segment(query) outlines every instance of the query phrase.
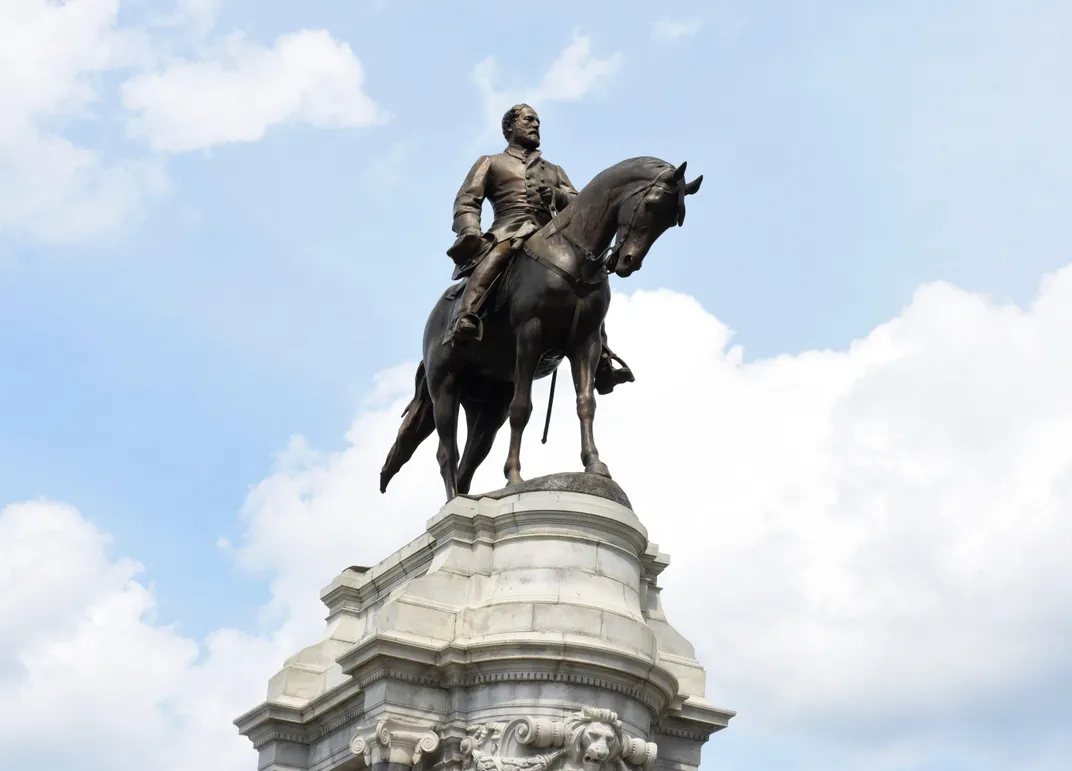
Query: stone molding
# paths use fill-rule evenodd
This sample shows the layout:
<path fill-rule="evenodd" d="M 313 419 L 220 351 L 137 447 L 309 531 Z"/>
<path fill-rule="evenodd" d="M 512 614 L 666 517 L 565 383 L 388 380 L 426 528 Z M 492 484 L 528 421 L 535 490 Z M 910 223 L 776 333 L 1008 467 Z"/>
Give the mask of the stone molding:
<path fill-rule="evenodd" d="M 463 677 L 450 678 L 447 682 L 448 687 L 469 687 L 497 682 L 558 682 L 591 686 L 619 693 L 639 701 L 657 713 L 664 706 L 664 702 L 654 696 L 646 689 L 639 687 L 632 687 L 607 678 L 584 674 L 574 674 L 557 671 L 516 670 L 503 672 L 478 673 Z"/>
<path fill-rule="evenodd" d="M 360 689 L 366 689 L 377 682 L 386 679 L 396 680 L 422 686 L 442 687 L 442 678 L 432 674 L 420 674 L 398 669 L 380 669 L 356 681 Z"/>
<path fill-rule="evenodd" d="M 436 551 L 449 542 L 471 545 L 479 543 L 492 545 L 513 537 L 571 537 L 581 540 L 604 540 L 627 552 L 635 553 L 642 562 L 642 580 L 653 580 L 668 564 L 669 558 L 648 541 L 646 528 L 631 510 L 611 500 L 583 494 L 565 493 L 585 501 L 583 506 L 566 509 L 550 508 L 546 500 L 532 493 L 519 493 L 500 501 L 486 497 L 479 500 L 456 498 L 428 522 L 428 531 L 376 565 L 360 571 L 348 568 L 320 592 L 321 601 L 329 608 L 329 619 L 342 612 L 360 613 L 414 576 L 425 572 Z M 542 527 L 562 527 L 566 532 L 541 532 Z"/>
<path fill-rule="evenodd" d="M 417 674 L 401 670 L 385 669 L 373 672 L 358 681 L 360 687 L 365 688 L 384 679 L 391 679 L 423 686 L 443 688 L 467 688 L 492 683 L 533 682 L 558 682 L 596 687 L 625 695 L 642 703 L 656 714 L 666 706 L 665 694 L 654 695 L 648 687 L 633 686 L 604 677 L 587 674 L 548 670 L 544 671 L 533 669 L 523 670 L 519 669 L 485 673 L 457 674 L 441 677 L 429 674 Z"/>
<path fill-rule="evenodd" d="M 623 731 L 621 722 L 616 713 L 607 709 L 586 706 L 559 721 L 546 718 L 521 717 L 505 722 L 486 723 L 468 727 L 460 746 L 466 771 L 586 771 L 650 771 L 657 761 L 658 749 L 655 743 L 631 736 Z M 543 749 L 552 751 L 528 756 L 512 756 L 520 748 Z"/>
<path fill-rule="evenodd" d="M 449 644 L 440 650 L 381 635 L 368 638 L 338 659 L 341 669 L 363 689 L 383 679 L 394 679 L 417 685 L 450 689 L 474 687 L 494 683 L 525 682 L 558 682 L 596 687 L 622 694 L 643 704 L 657 716 L 675 702 L 678 692 L 678 680 L 668 668 L 641 655 L 584 642 L 506 640 L 476 645 Z M 566 662 L 574 671 L 563 671 Z M 502 666 L 508 660 L 512 665 Z"/>
<path fill-rule="evenodd" d="M 342 715 L 324 723 L 315 731 L 311 734 L 310 739 L 315 740 L 323 737 L 353 722 L 361 717 L 364 713 L 364 706 L 350 710 Z"/>
<path fill-rule="evenodd" d="M 506 502 L 487 499 L 464 502 L 457 498 L 428 523 L 428 532 L 437 544 L 449 541 L 468 543 L 498 541 L 503 535 L 522 534 L 556 527 L 580 537 L 609 538 L 628 545 L 639 555 L 644 553 L 648 544 L 646 529 L 632 511 L 610 501 L 592 497 L 573 508 L 554 509 L 546 499 L 521 495 L 505 509 L 500 505 Z"/>
<path fill-rule="evenodd" d="M 370 767 L 379 763 L 394 763 L 411 767 L 419 762 L 423 756 L 434 752 L 439 748 L 440 740 L 439 734 L 431 727 L 401 721 L 393 717 L 378 721 L 374 732 L 359 734 L 351 741 L 350 748 L 353 754 L 362 757 L 366 766 Z"/>
<path fill-rule="evenodd" d="M 273 742 L 279 741 L 300 744 L 307 744 L 307 737 L 302 733 L 295 733 L 279 730 L 272 730 L 257 738 L 253 743 L 254 749 L 258 750 L 267 745 Z"/>
<path fill-rule="evenodd" d="M 677 728 L 662 727 L 654 730 L 656 734 L 698 742 L 706 742 L 709 738 L 713 730 L 703 731 L 693 731 Z"/>

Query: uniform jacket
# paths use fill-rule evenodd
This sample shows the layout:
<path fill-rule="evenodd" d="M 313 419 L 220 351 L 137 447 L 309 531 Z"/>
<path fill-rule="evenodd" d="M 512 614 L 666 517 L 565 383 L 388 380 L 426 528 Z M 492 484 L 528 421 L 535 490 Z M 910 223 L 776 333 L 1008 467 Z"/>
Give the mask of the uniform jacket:
<path fill-rule="evenodd" d="M 562 210 L 578 193 L 561 167 L 544 160 L 539 150 L 527 151 L 511 145 L 504 152 L 480 157 L 469 172 L 456 197 L 453 211 L 454 219 L 453 230 L 457 235 L 467 230 L 481 230 L 481 207 L 485 199 L 492 201 L 494 220 L 486 235 L 491 243 L 531 235 L 550 221 L 551 211 L 538 192 L 540 187 L 549 186 L 554 193 L 556 209 Z"/>

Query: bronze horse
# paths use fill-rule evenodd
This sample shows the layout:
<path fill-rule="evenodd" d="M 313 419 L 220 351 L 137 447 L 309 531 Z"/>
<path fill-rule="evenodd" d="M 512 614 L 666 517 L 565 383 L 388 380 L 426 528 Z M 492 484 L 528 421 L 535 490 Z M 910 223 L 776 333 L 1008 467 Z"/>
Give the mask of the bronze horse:
<path fill-rule="evenodd" d="M 415 394 L 403 414 L 403 422 L 380 474 L 381 493 L 421 443 L 436 430 L 439 438 L 437 457 L 448 500 L 468 492 L 475 471 L 488 454 L 500 427 L 510 418 L 510 446 L 504 470 L 509 485 L 521 482 L 520 452 L 522 436 L 532 411 L 531 391 L 534 380 L 552 373 L 564 357 L 570 360 L 581 432 L 581 459 L 586 472 L 610 477 L 608 468 L 600 459 L 592 431 L 595 409 L 594 376 L 602 345 L 600 330 L 610 302 L 609 272 L 625 278 L 640 269 L 650 247 L 669 227 L 684 223 L 686 195 L 697 193 L 703 177 L 685 183 L 685 162 L 679 168 L 651 156 L 625 160 L 601 172 L 548 224 L 529 238 L 499 281 L 495 297 L 488 300 L 482 339 L 474 344 L 443 344 L 459 286 L 451 287 L 439 298 L 426 323 L 423 342 L 424 357 L 416 372 Z M 457 439 L 458 408 L 464 406 L 468 428 L 466 444 L 459 462 Z"/>

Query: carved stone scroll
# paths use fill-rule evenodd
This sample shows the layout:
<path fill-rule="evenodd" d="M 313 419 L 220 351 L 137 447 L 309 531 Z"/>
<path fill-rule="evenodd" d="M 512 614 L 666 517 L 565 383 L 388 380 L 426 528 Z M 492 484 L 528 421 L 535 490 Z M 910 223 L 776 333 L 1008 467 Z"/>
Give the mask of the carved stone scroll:
<path fill-rule="evenodd" d="M 357 735 L 349 744 L 353 753 L 363 758 L 366 766 L 371 768 L 380 763 L 391 763 L 411 767 L 418 763 L 424 755 L 436 751 L 440 743 L 440 736 L 431 728 L 403 722 L 390 718 L 378 721 L 375 732 Z"/>
<path fill-rule="evenodd" d="M 620 719 L 614 711 L 591 707 L 584 707 L 562 721 L 540 718 L 522 717 L 503 723 L 489 723 L 467 728 L 468 735 L 461 745 L 467 771 L 649 771 L 657 760 L 657 745 L 623 733 Z M 513 755 L 522 748 L 545 749 L 551 752 L 525 756 Z"/>

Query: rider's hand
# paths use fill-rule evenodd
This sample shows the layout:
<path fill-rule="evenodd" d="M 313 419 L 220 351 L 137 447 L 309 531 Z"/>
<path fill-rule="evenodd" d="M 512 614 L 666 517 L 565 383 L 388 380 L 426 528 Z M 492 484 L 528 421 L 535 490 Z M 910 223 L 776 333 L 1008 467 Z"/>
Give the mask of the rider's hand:
<path fill-rule="evenodd" d="M 550 186 L 544 185 L 538 188 L 538 192 L 544 204 L 550 206 L 554 199 L 554 192 Z"/>

